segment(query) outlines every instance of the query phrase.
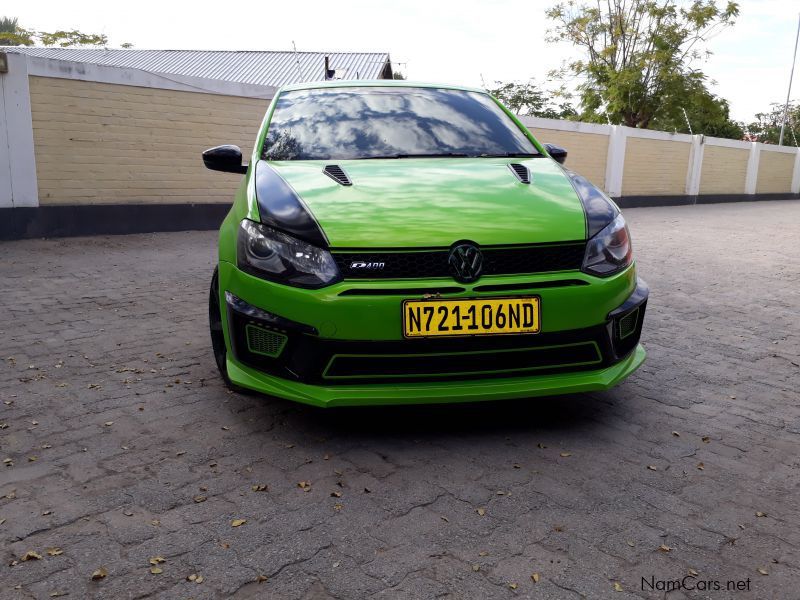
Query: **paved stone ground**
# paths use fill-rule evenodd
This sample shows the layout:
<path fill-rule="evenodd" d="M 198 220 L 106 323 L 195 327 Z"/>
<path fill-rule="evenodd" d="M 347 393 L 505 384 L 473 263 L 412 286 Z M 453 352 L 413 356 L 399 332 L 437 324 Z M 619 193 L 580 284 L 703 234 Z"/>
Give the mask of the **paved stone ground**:
<path fill-rule="evenodd" d="M 800 598 L 800 455 L 800 201 L 628 210 L 641 273 L 653 289 L 643 339 L 650 355 L 647 364 L 624 385 L 607 393 L 491 404 L 322 411 L 271 399 L 228 393 L 218 379 L 210 352 L 205 302 L 215 249 L 215 233 L 203 232 L 19 242 L 0 244 L 0 358 L 0 459 L 10 459 L 0 470 L 0 598 L 132 598 L 587 598 L 666 597 L 663 592 L 642 591 L 642 578 L 673 581 L 695 569 L 699 580 L 749 580 L 749 592 L 669 593 L 666 598 Z M 107 577 L 92 582 L 93 571 L 105 567 Z M 166 559 L 152 575 L 150 558 Z M 32 550 L 42 559 L 21 559 Z"/>

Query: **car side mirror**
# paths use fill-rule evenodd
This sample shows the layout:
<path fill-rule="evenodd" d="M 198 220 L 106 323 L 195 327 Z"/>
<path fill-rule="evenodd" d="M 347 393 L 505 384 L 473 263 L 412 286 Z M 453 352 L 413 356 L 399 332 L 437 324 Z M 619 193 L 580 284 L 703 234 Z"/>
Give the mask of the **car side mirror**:
<path fill-rule="evenodd" d="M 240 147 L 233 145 L 222 145 L 205 150 L 202 154 L 203 160 L 206 167 L 211 170 L 233 173 L 244 174 L 247 172 L 247 165 L 242 165 L 242 153 Z"/>
<path fill-rule="evenodd" d="M 564 164 L 566 160 L 568 154 L 567 150 L 562 147 L 549 143 L 545 143 L 544 146 L 551 158 L 553 158 L 557 163 Z"/>

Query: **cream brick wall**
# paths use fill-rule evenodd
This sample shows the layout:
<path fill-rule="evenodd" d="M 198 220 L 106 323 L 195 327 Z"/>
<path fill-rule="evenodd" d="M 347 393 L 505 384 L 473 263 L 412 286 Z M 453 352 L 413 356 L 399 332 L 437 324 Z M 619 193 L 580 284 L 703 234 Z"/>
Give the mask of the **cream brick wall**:
<path fill-rule="evenodd" d="M 267 100 L 43 77 L 30 77 L 31 107 L 40 204 L 215 202 L 229 202 L 242 176 L 209 171 L 202 165 L 201 152 L 208 147 L 228 143 L 240 145 L 247 161 L 268 104 Z"/>
<path fill-rule="evenodd" d="M 686 188 L 686 180 L 691 144 L 684 142 L 628 137 L 626 144 L 625 162 L 622 187 L 622 195 L 684 195 Z"/>
<path fill-rule="evenodd" d="M 746 174 L 750 151 L 745 148 L 732 148 L 705 144 L 703 152 L 703 161 L 701 171 L 700 194 L 744 194 Z"/>
<path fill-rule="evenodd" d="M 788 153 L 766 150 L 766 148 L 762 148 L 760 154 L 758 174 L 756 189 L 756 194 L 767 193 L 785 193 L 791 191 L 791 185 L 793 174 L 795 155 Z"/>
<path fill-rule="evenodd" d="M 551 129 L 529 128 L 534 136 L 542 143 L 552 143 L 564 147 L 568 152 L 566 166 L 590 180 L 594 185 L 604 188 L 609 136 L 600 134 L 564 131 Z"/>

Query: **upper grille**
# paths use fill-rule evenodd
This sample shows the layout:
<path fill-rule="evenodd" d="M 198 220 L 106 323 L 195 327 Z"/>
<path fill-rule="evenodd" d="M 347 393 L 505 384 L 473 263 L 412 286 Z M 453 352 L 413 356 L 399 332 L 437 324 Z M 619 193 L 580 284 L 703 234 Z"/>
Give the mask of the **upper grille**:
<path fill-rule="evenodd" d="M 348 176 L 342 168 L 338 165 L 326 165 L 323 170 L 324 173 L 333 179 L 338 183 L 344 186 L 348 186 L 352 185 L 352 183 Z"/>
<path fill-rule="evenodd" d="M 438 249 L 434 250 L 414 251 L 336 252 L 332 253 L 340 271 L 346 279 L 364 279 L 452 277 L 448 263 L 449 249 Z M 572 242 L 563 244 L 553 244 L 518 247 L 481 247 L 484 259 L 483 275 L 526 274 L 580 269 L 584 258 L 585 242 Z M 352 268 L 353 263 L 365 263 L 369 265 L 383 264 L 383 268 Z"/>

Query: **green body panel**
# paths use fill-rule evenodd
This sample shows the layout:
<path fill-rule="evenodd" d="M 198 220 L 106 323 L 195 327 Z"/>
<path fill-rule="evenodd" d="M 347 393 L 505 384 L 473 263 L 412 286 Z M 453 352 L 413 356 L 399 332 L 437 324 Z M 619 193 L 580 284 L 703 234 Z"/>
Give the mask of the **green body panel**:
<path fill-rule="evenodd" d="M 557 163 L 544 157 L 533 159 L 447 158 L 358 160 L 336 161 L 347 173 L 353 183 L 350 187 L 340 185 L 324 174 L 322 168 L 331 161 L 287 161 L 270 163 L 298 194 L 320 224 L 332 248 L 373 247 L 399 248 L 422 247 L 448 247 L 459 240 L 469 240 L 483 245 L 538 243 L 586 239 L 585 212 L 571 184 Z M 522 184 L 507 165 L 513 162 L 523 164 L 532 172 L 532 184 Z"/>
<path fill-rule="evenodd" d="M 226 289 L 250 304 L 299 323 L 315 327 L 320 333 L 321 337 L 352 340 L 402 340 L 402 301 L 411 297 L 400 293 L 396 296 L 341 296 L 342 292 L 352 289 L 364 288 L 379 289 L 428 288 L 433 292 L 444 286 L 458 285 L 466 290 L 462 294 L 444 294 L 444 298 L 499 297 L 513 295 L 538 295 L 541 299 L 541 332 L 553 332 L 590 327 L 605 322 L 608 313 L 622 304 L 636 288 L 635 265 L 614 276 L 603 279 L 572 271 L 537 275 L 483 277 L 474 284 L 456 284 L 451 280 L 385 280 L 381 281 L 349 280 L 316 290 L 299 289 L 263 280 L 243 272 L 227 261 L 219 264 L 219 281 L 221 293 Z M 515 284 L 531 284 L 530 290 L 475 293 L 472 288 L 493 283 Z M 535 285 L 564 279 L 585 281 L 590 284 L 536 289 Z"/>
<path fill-rule="evenodd" d="M 560 394 L 582 393 L 609 389 L 622 381 L 637 369 L 645 359 L 645 351 L 640 344 L 626 359 L 606 369 L 564 374 L 479 380 L 460 382 L 436 382 L 393 384 L 314 386 L 290 381 L 270 376 L 239 364 L 229 358 L 227 365 L 230 378 L 242 387 L 291 400 L 322 407 L 433 403 L 481 401 L 536 397 Z"/>

